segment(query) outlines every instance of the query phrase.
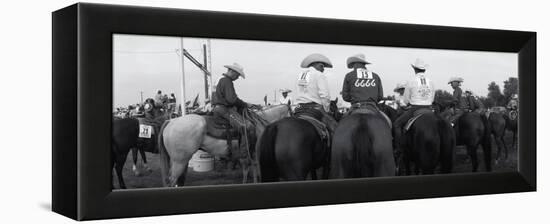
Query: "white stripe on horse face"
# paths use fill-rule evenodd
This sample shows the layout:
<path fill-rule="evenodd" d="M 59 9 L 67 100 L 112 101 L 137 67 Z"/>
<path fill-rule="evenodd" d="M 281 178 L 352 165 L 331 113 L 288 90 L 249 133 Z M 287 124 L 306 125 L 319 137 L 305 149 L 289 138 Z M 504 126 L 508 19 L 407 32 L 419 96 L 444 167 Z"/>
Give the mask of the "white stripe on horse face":
<path fill-rule="evenodd" d="M 135 164 L 132 165 L 132 170 L 135 171 L 137 170 L 135 169 L 137 169 Z"/>

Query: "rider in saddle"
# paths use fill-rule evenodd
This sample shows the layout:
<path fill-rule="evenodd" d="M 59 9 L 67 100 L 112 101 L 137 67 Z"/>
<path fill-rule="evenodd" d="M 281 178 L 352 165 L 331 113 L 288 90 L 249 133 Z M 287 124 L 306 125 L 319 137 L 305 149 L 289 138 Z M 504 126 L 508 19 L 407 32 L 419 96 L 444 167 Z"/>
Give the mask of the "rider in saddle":
<path fill-rule="evenodd" d="M 331 135 L 333 133 L 337 123 L 328 113 L 330 105 L 330 95 L 328 85 L 324 71 L 325 67 L 332 68 L 332 64 L 326 56 L 319 54 L 311 54 L 304 59 L 301 64 L 301 68 L 306 68 L 298 77 L 298 88 L 296 102 L 298 105 L 295 111 L 296 115 L 302 112 L 312 112 L 313 116 L 325 124 Z"/>
<path fill-rule="evenodd" d="M 466 96 L 462 96 L 463 91 L 460 87 L 464 80 L 460 77 L 451 77 L 448 83 L 450 84 L 453 89 L 453 95 L 454 99 L 457 103 L 455 107 L 454 114 L 450 117 L 450 121 L 453 126 L 455 126 L 459 117 L 461 116 L 466 112 L 470 112 L 477 111 L 478 104 L 476 103 L 474 98 L 471 94 L 470 90 L 468 94 L 463 94 Z"/>
<path fill-rule="evenodd" d="M 394 147 L 397 152 L 401 152 L 401 139 L 403 127 L 407 122 L 410 119 L 414 116 L 416 111 L 420 109 L 431 109 L 431 106 L 434 101 L 435 89 L 433 82 L 425 76 L 425 72 L 428 66 L 420 59 L 416 59 L 415 63 L 411 65 L 415 73 L 414 77 L 405 84 L 403 99 L 405 104 L 410 104 L 410 107 L 394 121 L 393 125 L 394 139 Z"/>
<path fill-rule="evenodd" d="M 279 103 L 282 105 L 290 105 L 288 106 L 292 105 L 292 100 L 290 96 L 289 97 L 288 93 L 293 92 L 289 89 L 283 89 L 282 88 L 281 93 L 283 97 L 281 98 Z"/>
<path fill-rule="evenodd" d="M 383 97 L 383 91 L 381 79 L 377 74 L 367 69 L 366 65 L 371 63 L 365 60 L 364 54 L 359 54 L 349 57 L 346 61 L 347 67 L 353 70 L 346 74 L 343 84 L 342 95 L 343 100 L 352 104 L 349 113 L 350 115 L 359 109 L 369 109 L 373 111 L 376 111 L 381 114 L 383 113 L 378 110 L 377 104 Z"/>
<path fill-rule="evenodd" d="M 507 105 L 506 108 L 510 110 L 510 115 L 509 113 L 510 119 L 515 120 L 516 117 L 517 119 L 517 112 L 519 108 L 518 107 L 518 94 L 513 94 L 511 99 Z"/>
<path fill-rule="evenodd" d="M 404 110 L 404 109 L 407 105 L 405 102 L 404 98 L 405 84 L 398 83 L 396 87 L 395 89 L 394 87 L 394 92 L 398 94 L 395 98 L 395 101 L 397 106 L 396 110 L 399 111 Z"/>
<path fill-rule="evenodd" d="M 237 95 L 234 88 L 233 81 L 237 80 L 241 75 L 244 80 L 245 75 L 243 67 L 236 63 L 232 65 L 225 65 L 227 72 L 223 74 L 222 78 L 219 79 L 216 89 L 215 95 L 212 100 L 213 109 L 212 110 L 214 117 L 221 118 L 229 122 L 230 126 L 239 129 L 241 133 L 241 143 L 240 148 L 241 156 L 245 157 L 248 156 L 248 147 L 244 138 L 248 137 L 248 142 L 252 143 L 254 140 L 255 127 L 252 123 L 244 118 L 238 111 L 249 107 L 249 104 L 241 100 Z M 248 133 L 244 132 L 245 127 Z M 229 141 L 229 146 L 231 146 Z"/>

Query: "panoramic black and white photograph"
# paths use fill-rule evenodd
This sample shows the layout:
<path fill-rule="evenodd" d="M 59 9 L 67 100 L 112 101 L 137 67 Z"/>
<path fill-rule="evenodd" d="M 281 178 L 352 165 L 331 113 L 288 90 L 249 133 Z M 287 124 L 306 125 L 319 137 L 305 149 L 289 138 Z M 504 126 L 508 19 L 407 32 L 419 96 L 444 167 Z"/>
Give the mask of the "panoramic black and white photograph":
<path fill-rule="evenodd" d="M 517 171 L 518 167 L 518 57 L 517 53 L 330 44 L 119 34 L 113 34 L 113 43 L 112 180 L 113 189 L 123 189 L 265 183 L 289 181 L 319 181 L 332 179 L 395 177 L 413 175 L 441 175 L 460 173 Z"/>

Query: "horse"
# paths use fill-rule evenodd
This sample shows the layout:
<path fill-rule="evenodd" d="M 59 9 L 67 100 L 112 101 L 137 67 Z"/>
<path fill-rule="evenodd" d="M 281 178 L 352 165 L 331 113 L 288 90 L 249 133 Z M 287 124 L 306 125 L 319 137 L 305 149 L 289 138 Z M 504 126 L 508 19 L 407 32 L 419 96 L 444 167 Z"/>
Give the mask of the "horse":
<path fill-rule="evenodd" d="M 415 164 L 415 174 L 434 174 L 437 167 L 439 164 L 441 173 L 451 173 L 453 168 L 453 160 L 454 148 L 456 140 L 454 132 L 450 123 L 441 116 L 439 108 L 437 104 L 435 111 L 425 113 L 421 116 L 417 118 L 407 131 L 403 133 L 403 152 L 395 152 L 402 155 L 397 155 L 398 174 L 399 174 L 411 175 L 411 163 Z M 382 111 L 391 117 L 398 115 L 396 110 L 386 105 L 379 105 Z M 400 166 L 404 166 L 403 170 Z"/>
<path fill-rule="evenodd" d="M 504 139 L 507 121 L 504 115 L 500 113 L 495 112 L 491 112 L 488 118 L 488 120 L 490 133 L 492 134 L 497 145 L 498 149 L 496 157 L 497 163 L 501 158 L 501 154 L 503 150 L 504 152 L 504 159 L 505 161 L 508 157 L 508 149 L 505 144 Z"/>
<path fill-rule="evenodd" d="M 465 145 L 467 149 L 467 152 L 472 162 L 472 172 L 477 172 L 478 168 L 477 150 L 481 145 L 484 155 L 485 171 L 492 171 L 492 145 L 490 137 L 491 133 L 488 122 L 487 118 L 479 113 L 475 112 L 466 112 L 461 116 L 457 119 L 458 127 L 458 131 L 456 125 L 455 128 L 457 141 L 457 145 Z"/>
<path fill-rule="evenodd" d="M 261 182 L 277 182 L 281 180 L 290 181 L 294 181 L 305 180 L 310 175 L 312 180 L 317 180 L 317 168 L 323 168 L 322 179 L 328 179 L 329 172 L 330 152 L 329 146 L 322 138 L 317 128 L 310 122 L 316 122 L 307 120 L 309 116 L 301 118 L 294 116 L 282 119 L 267 126 L 258 143 L 258 151 L 257 158 L 259 162 Z M 333 110 L 328 112 L 334 114 Z M 334 101 L 332 105 L 337 105 Z"/>
<path fill-rule="evenodd" d="M 162 125 L 158 141 L 160 154 L 160 161 L 163 186 L 175 187 L 184 185 L 188 164 L 192 156 L 199 148 L 215 156 L 228 157 L 229 153 L 226 139 L 218 139 L 207 135 L 206 122 L 205 117 L 194 114 L 189 114 L 166 122 Z M 255 112 L 250 112 L 249 115 L 256 127 L 256 136 L 260 136 L 267 124 L 289 116 L 291 111 L 289 105 L 277 105 Z M 252 165 L 253 181 L 257 182 L 257 171 L 255 162 L 251 160 L 255 156 L 250 154 L 249 158 L 241 159 L 241 165 L 243 172 L 243 183 L 247 182 L 248 173 Z M 255 154 L 255 148 L 251 147 L 250 153 Z M 243 111 L 249 113 L 248 109 Z M 236 141 L 232 142 L 235 146 Z"/>
<path fill-rule="evenodd" d="M 516 149 L 517 149 L 517 139 L 518 125 L 517 110 L 512 110 L 514 111 L 509 111 L 506 116 L 503 117 L 506 119 L 506 129 L 512 132 L 513 134 L 513 140 L 512 147 Z M 514 120 L 512 117 L 512 116 L 514 112 L 516 113 L 515 118 Z"/>
<path fill-rule="evenodd" d="M 130 118 L 113 119 L 112 128 L 111 168 L 111 170 L 114 168 L 118 178 L 119 186 L 122 189 L 127 188 L 123 179 L 122 172 L 129 151 L 135 149 L 153 152 L 157 151 L 155 141 L 155 139 L 146 140 L 139 138 L 139 119 L 128 117 Z M 160 123 L 169 118 L 160 108 L 156 108 L 152 107 L 150 112 L 156 121 Z M 154 99 L 147 99 L 146 102 L 150 105 L 154 105 Z"/>
<path fill-rule="evenodd" d="M 396 168 L 392 146 L 392 139 L 391 124 L 374 108 L 372 112 L 364 113 L 353 113 L 344 117 L 337 125 L 333 138 L 331 152 L 330 177 L 334 179 L 345 178 L 373 177 L 390 176 L 394 176 Z"/>

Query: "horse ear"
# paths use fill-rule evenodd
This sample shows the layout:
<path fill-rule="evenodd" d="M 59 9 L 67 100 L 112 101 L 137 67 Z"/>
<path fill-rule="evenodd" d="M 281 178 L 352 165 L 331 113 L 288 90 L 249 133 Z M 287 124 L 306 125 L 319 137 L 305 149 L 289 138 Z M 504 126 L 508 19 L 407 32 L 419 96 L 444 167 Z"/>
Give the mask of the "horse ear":
<path fill-rule="evenodd" d="M 337 103 L 339 98 L 337 96 L 334 101 L 335 102 Z"/>

